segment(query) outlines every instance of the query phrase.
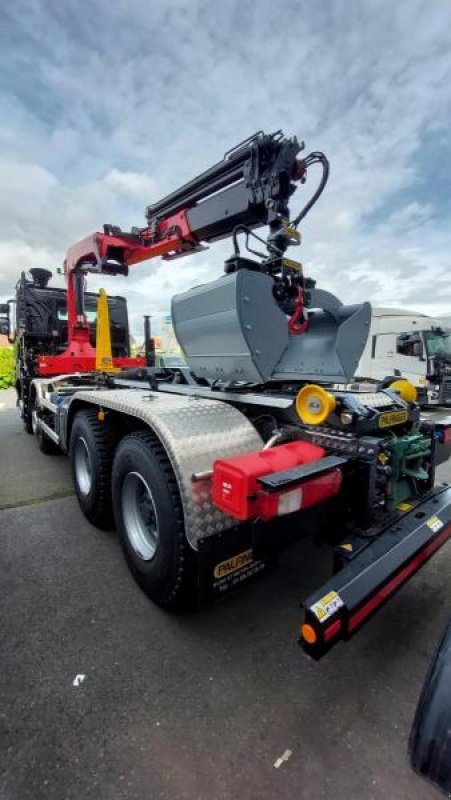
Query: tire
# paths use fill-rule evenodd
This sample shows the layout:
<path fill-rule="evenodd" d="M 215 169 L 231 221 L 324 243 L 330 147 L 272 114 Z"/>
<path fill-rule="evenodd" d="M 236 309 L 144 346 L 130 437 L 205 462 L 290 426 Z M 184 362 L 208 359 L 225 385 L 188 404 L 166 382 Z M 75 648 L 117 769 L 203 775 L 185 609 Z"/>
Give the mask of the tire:
<path fill-rule="evenodd" d="M 450 620 L 430 666 L 423 688 L 416 712 L 409 743 L 410 758 L 413 769 L 424 777 L 438 785 L 449 795 L 451 791 L 451 622 Z"/>
<path fill-rule="evenodd" d="M 79 503 L 85 517 L 93 524 L 102 529 L 111 528 L 113 519 L 111 492 L 111 474 L 114 451 L 116 440 L 111 427 L 106 423 L 98 421 L 97 410 L 83 409 L 76 414 L 71 431 L 69 449 L 73 482 Z"/>
<path fill-rule="evenodd" d="M 34 408 L 34 404 L 35 396 L 31 399 L 29 392 L 26 403 L 24 398 L 23 401 L 23 419 L 24 429 L 28 434 L 33 435 L 35 434 L 35 430 L 33 428 L 33 420 L 32 416 Z"/>
<path fill-rule="evenodd" d="M 114 460 L 112 481 L 114 516 L 122 547 L 129 567 L 136 581 L 146 594 L 159 606 L 170 609 L 192 606 L 195 595 L 197 573 L 195 555 L 186 538 L 183 511 L 178 485 L 166 452 L 158 440 L 149 432 L 138 432 L 126 436 L 118 446 Z"/>

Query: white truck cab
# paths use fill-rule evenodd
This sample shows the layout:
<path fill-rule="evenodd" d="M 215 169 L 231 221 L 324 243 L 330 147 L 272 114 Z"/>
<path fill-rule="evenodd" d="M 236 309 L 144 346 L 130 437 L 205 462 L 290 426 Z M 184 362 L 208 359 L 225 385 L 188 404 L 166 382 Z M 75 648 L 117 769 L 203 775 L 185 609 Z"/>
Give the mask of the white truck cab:
<path fill-rule="evenodd" d="M 368 340 L 357 369 L 356 379 L 361 380 L 378 381 L 390 376 L 406 378 L 418 388 L 420 404 L 451 405 L 451 334 L 440 321 L 420 313 L 403 309 L 375 307 L 372 311 L 372 316 Z"/>

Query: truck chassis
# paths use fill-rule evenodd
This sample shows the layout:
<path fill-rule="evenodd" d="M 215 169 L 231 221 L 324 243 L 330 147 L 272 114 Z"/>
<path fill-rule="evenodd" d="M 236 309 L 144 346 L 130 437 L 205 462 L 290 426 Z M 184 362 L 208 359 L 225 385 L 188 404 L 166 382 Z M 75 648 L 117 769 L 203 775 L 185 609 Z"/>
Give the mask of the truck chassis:
<path fill-rule="evenodd" d="M 33 380 L 36 397 L 35 429 L 41 449 L 48 454 L 60 450 L 70 455 L 75 489 L 84 515 L 99 527 L 109 527 L 115 521 L 128 565 L 141 587 L 156 602 L 167 607 L 212 599 L 265 569 L 285 544 L 288 529 L 297 537 L 315 534 L 334 553 L 334 576 L 302 602 L 303 612 L 299 639 L 305 651 L 318 659 L 338 640 L 347 639 L 451 537 L 451 488 L 429 485 L 421 495 L 403 503 L 366 526 L 346 519 L 348 509 L 343 494 L 311 509 L 267 521 L 250 520 L 240 523 L 215 505 L 212 490 L 212 468 L 217 460 L 233 459 L 242 454 L 261 451 L 267 444 L 253 422 L 264 411 L 286 415 L 294 400 L 288 394 L 270 393 L 263 399 L 258 393 L 222 392 L 184 382 L 155 381 L 159 371 L 146 370 L 146 380 L 87 374 Z M 324 470 L 344 468 L 356 488 L 356 467 L 359 457 L 352 437 L 338 432 L 330 443 Z M 267 477 L 272 489 L 301 486 L 313 473 L 276 472 Z M 451 437 L 451 418 L 435 426 L 436 462 L 446 460 Z M 305 439 L 321 441 L 321 431 L 304 426 Z M 163 543 L 157 571 L 154 556 Z M 360 438 L 360 452 L 365 445 L 365 437 Z"/>

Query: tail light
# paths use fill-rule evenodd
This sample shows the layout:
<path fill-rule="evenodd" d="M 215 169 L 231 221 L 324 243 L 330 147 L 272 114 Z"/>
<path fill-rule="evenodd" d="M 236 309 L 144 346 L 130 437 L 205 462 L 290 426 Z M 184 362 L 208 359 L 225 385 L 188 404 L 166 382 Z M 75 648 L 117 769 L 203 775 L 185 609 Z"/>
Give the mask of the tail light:
<path fill-rule="evenodd" d="M 266 520 L 318 504 L 337 494 L 341 486 L 341 471 L 334 469 L 322 475 L 305 479 L 299 485 L 277 491 L 269 491 L 259 485 L 258 479 L 264 476 L 273 475 L 301 465 L 317 462 L 325 456 L 325 449 L 309 443 L 297 441 L 265 450 L 216 461 L 213 468 L 213 501 L 216 506 L 229 515 L 241 521 L 258 518 Z"/>

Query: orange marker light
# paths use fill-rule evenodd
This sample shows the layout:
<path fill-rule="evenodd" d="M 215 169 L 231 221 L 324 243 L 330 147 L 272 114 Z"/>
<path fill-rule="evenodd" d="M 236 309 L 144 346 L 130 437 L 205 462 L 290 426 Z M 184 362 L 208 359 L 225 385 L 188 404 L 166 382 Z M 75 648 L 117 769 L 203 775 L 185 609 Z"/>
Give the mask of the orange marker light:
<path fill-rule="evenodd" d="M 317 640 L 317 634 L 315 630 L 311 625 L 307 624 L 302 624 L 300 633 L 303 639 L 309 644 L 315 644 Z"/>

